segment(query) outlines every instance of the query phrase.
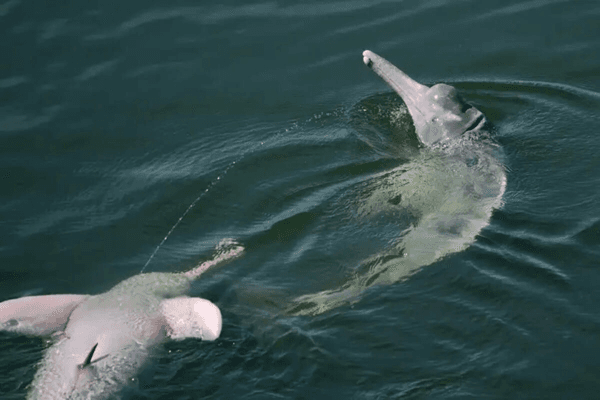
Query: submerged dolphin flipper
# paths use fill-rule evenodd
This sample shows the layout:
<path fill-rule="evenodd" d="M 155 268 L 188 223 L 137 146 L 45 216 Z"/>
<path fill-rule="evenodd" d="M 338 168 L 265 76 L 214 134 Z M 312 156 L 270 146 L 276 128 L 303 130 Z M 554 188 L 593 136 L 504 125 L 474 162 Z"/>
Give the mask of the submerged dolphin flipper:
<path fill-rule="evenodd" d="M 83 301 L 90 297 L 86 295 L 45 295 L 43 296 L 32 296 L 19 298 L 5 301 L 0 304 L 0 330 L 4 331 L 30 335 L 37 335 L 42 336 L 47 335 L 64 330 L 65 326 L 72 311 Z"/>

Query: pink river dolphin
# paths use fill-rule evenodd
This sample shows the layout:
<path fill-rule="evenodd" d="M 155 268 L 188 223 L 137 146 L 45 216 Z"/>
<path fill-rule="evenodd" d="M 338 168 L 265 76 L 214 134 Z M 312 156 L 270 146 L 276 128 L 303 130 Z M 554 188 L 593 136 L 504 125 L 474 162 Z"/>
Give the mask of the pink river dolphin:
<path fill-rule="evenodd" d="M 209 268 L 225 263 L 241 255 L 243 247 L 232 240 L 224 240 L 219 245 L 214 258 L 185 273 L 143 273 L 124 280 L 108 291 L 98 295 L 61 294 L 25 297 L 0 302 L 0 330 L 29 335 L 53 337 L 52 344 L 45 352 L 28 392 L 27 400 L 104 399 L 117 395 L 133 379 L 146 363 L 149 356 L 156 346 L 168 339 L 195 338 L 212 341 L 219 337 L 222 326 L 222 318 L 219 308 L 208 300 L 185 296 L 193 281 Z"/>

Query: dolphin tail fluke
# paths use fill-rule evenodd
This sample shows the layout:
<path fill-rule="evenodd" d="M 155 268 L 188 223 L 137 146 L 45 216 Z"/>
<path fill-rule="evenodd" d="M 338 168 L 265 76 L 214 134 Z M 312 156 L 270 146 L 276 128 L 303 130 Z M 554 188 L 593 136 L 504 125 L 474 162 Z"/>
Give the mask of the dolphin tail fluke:
<path fill-rule="evenodd" d="M 191 279 L 196 279 L 203 273 L 210 268 L 220 266 L 232 261 L 242 255 L 244 251 L 244 247 L 233 239 L 228 238 L 221 240 L 217 246 L 212 259 L 201 264 L 184 274 L 186 276 Z"/>

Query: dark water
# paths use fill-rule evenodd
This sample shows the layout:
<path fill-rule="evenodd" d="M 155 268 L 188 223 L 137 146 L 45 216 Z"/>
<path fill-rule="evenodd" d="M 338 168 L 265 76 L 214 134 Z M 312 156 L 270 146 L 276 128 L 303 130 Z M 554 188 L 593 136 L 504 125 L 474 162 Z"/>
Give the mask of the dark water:
<path fill-rule="evenodd" d="M 205 5 L 188 2 L 47 3 L 11 0 L 0 3 L 0 171 L 0 301 L 20 296 L 60 293 L 100 293 L 141 270 L 177 220 L 194 204 L 148 264 L 146 271 L 181 271 L 207 259 L 221 238 L 235 238 L 247 247 L 246 256 L 198 281 L 191 295 L 212 299 L 221 308 L 225 322 L 221 338 L 213 343 L 190 340 L 168 344 L 131 397 L 143 399 L 414 399 L 597 398 L 600 382 L 600 214 L 600 4 L 592 1 L 405 1 L 275 2 Z M 396 241 L 400 231 L 393 217 L 367 223 L 356 216 L 357 199 L 373 175 L 398 166 L 419 150 L 408 132 L 399 144 L 390 125 L 395 95 L 362 63 L 361 52 L 368 48 L 382 55 L 422 83 L 452 83 L 495 124 L 494 138 L 503 148 L 508 183 L 503 204 L 468 249 L 442 258 L 401 283 L 369 288 L 358 301 L 315 316 L 291 317 L 282 312 L 294 297 L 334 287 L 370 257 Z M 3 399 L 23 399 L 46 344 L 43 339 L 4 335 L 0 337 L 0 390 Z M 378 113 L 374 118 L 360 117 L 355 111 L 366 104 Z"/>

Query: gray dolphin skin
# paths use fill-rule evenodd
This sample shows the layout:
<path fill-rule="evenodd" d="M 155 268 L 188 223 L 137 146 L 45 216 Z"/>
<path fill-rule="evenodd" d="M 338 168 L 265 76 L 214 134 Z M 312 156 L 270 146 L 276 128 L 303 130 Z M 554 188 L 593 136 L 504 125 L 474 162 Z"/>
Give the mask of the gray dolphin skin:
<path fill-rule="evenodd" d="M 412 117 L 416 132 L 420 140 L 424 145 L 431 146 L 459 137 L 467 131 L 480 130 L 486 122 L 485 117 L 480 111 L 464 102 L 454 87 L 444 84 L 437 84 L 430 88 L 415 81 L 388 61 L 366 49 L 363 53 L 363 62 L 385 81 L 398 93 L 405 103 Z"/>
<path fill-rule="evenodd" d="M 53 344 L 47 349 L 29 388 L 27 399 L 44 400 L 56 400 L 105 399 L 117 396 L 122 389 L 133 382 L 156 346 L 168 339 L 179 340 L 187 338 L 198 338 L 204 340 L 214 340 L 219 337 L 222 325 L 221 313 L 217 306 L 207 300 L 184 296 L 189 291 L 191 283 L 209 268 L 224 264 L 241 255 L 244 247 L 231 240 L 224 240 L 218 246 L 214 258 L 185 273 L 143 273 L 123 281 L 105 293 L 97 295 L 53 295 L 26 297 L 4 301 L 0 305 L 0 330 L 30 335 L 51 336 Z"/>
<path fill-rule="evenodd" d="M 437 84 L 431 87 L 418 83 L 388 61 L 367 49 L 362 55 L 364 63 L 386 82 L 403 100 L 412 118 L 416 133 L 423 147 L 415 158 L 397 168 L 372 176 L 369 189 L 357 201 L 357 215 L 366 220 L 375 217 L 409 214 L 415 221 L 402 231 L 400 236 L 390 248 L 362 262 L 341 286 L 316 293 L 303 295 L 294 299 L 287 312 L 292 315 L 313 315 L 322 313 L 344 304 L 355 302 L 366 289 L 374 285 L 389 284 L 404 280 L 424 266 L 432 264 L 444 256 L 466 249 L 489 222 L 493 211 L 501 206 L 506 184 L 505 168 L 501 161 L 502 151 L 498 144 L 492 140 L 485 116 L 479 110 L 463 101 L 454 87 L 444 84 Z"/>

